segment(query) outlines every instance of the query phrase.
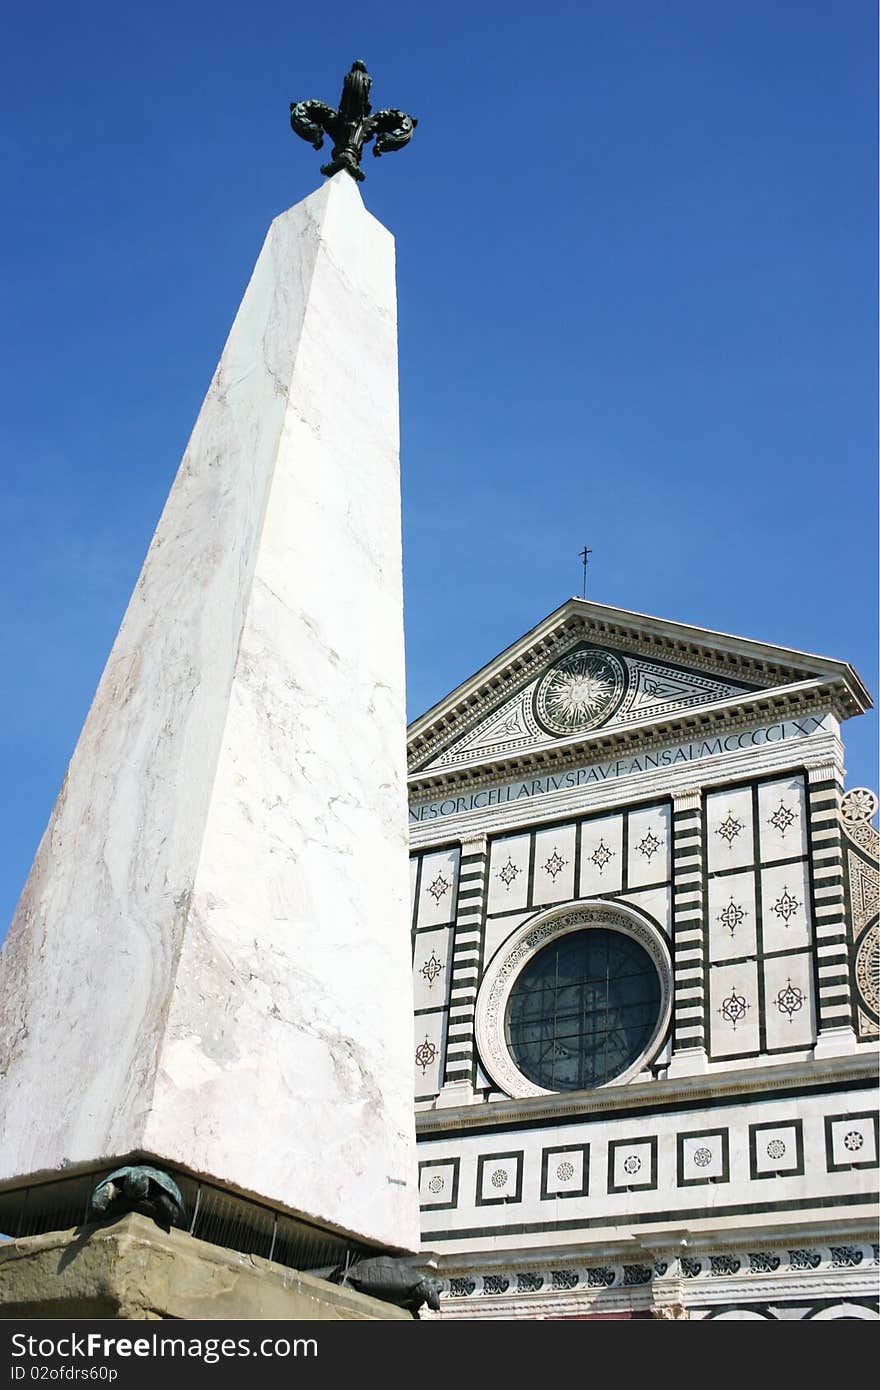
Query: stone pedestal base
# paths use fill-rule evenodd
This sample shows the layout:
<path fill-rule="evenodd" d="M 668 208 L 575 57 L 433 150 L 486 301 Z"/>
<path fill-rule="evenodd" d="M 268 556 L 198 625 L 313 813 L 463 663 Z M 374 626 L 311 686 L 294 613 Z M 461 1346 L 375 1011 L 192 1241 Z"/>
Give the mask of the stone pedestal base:
<path fill-rule="evenodd" d="M 457 1108 L 461 1106 L 473 1104 L 476 1098 L 472 1085 L 468 1080 L 464 1082 L 448 1083 L 443 1086 L 436 1098 L 434 1104 L 436 1109 L 445 1108 Z"/>
<path fill-rule="evenodd" d="M 858 1048 L 858 1042 L 854 1030 L 848 1026 L 837 1027 L 822 1029 L 814 1046 L 813 1055 L 817 1061 L 831 1057 L 850 1055 L 856 1052 Z"/>
<path fill-rule="evenodd" d="M 89 1229 L 78 1236 L 74 1231 L 55 1232 L 0 1244 L 0 1318 L 262 1319 L 307 1320 L 353 1320 L 412 1319 L 407 1311 L 258 1257 L 215 1247 L 176 1230 L 165 1233 L 148 1218 L 132 1213 L 111 1226 Z"/>
<path fill-rule="evenodd" d="M 708 1073 L 709 1068 L 708 1057 L 705 1048 L 695 1047 L 680 1050 L 674 1053 L 667 1069 L 666 1075 L 671 1078 Z"/>

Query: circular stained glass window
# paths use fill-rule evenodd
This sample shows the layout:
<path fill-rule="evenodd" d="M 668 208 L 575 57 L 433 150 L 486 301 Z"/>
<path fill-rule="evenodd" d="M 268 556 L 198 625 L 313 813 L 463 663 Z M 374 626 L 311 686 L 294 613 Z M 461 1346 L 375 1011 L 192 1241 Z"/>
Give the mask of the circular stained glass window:
<path fill-rule="evenodd" d="M 657 1027 L 661 1003 L 661 987 L 657 970 L 647 951 L 627 934 L 601 928 L 568 933 L 539 951 L 523 968 L 512 987 L 505 1018 L 505 1040 L 517 1067 L 531 1082 L 549 1091 L 579 1090 L 600 1086 L 625 1072 L 647 1047 Z"/>

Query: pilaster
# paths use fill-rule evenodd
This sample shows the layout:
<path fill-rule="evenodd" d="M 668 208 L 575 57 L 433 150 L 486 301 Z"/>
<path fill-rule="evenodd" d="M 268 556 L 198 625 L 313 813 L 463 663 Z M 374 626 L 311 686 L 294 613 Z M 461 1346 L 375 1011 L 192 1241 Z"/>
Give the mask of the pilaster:
<path fill-rule="evenodd" d="M 706 1070 L 705 1001 L 706 945 L 703 917 L 704 850 L 700 787 L 673 792 L 673 953 L 674 963 L 673 1054 L 668 1073 L 673 1076 Z"/>
<path fill-rule="evenodd" d="M 483 946 L 483 929 L 487 888 L 488 848 L 485 832 L 462 840 L 458 893 L 451 968 L 449 1023 L 444 1086 L 437 1104 L 458 1103 L 470 1098 L 474 1084 L 476 1063 L 474 1041 L 475 1009 Z"/>
<path fill-rule="evenodd" d="M 843 838 L 840 815 L 840 805 L 843 789 L 841 771 L 834 763 L 808 769 L 808 822 L 814 899 L 817 1029 L 816 1057 L 827 1056 L 853 1050 L 856 1044 L 852 1023 L 852 1005 L 849 960 L 849 944 L 844 889 Z"/>

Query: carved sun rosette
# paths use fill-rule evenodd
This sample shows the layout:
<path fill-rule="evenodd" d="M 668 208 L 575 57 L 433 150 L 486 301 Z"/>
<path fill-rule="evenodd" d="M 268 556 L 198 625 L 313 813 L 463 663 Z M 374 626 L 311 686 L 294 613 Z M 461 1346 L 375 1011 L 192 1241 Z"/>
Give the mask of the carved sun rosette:
<path fill-rule="evenodd" d="M 613 654 L 602 650 L 582 647 L 570 652 L 552 665 L 539 682 L 535 692 L 534 713 L 541 726 L 551 734 L 566 736 L 592 729 L 611 717 L 620 704 L 625 692 L 627 679 L 623 665 Z"/>
<path fill-rule="evenodd" d="M 856 846 L 876 860 L 880 851 L 880 834 L 871 822 L 878 809 L 878 798 L 870 789 L 861 787 L 848 790 L 843 796 L 841 803 L 841 819 L 845 833 Z"/>

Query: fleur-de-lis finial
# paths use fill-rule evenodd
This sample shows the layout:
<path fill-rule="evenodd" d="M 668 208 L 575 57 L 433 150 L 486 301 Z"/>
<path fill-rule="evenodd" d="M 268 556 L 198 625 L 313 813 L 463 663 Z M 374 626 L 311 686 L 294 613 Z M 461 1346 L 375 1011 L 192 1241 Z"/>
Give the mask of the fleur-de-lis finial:
<path fill-rule="evenodd" d="M 379 156 L 387 151 L 398 149 L 408 143 L 418 120 L 395 108 L 385 108 L 373 115 L 369 99 L 372 80 L 362 60 L 356 60 L 345 78 L 338 111 L 318 100 L 307 100 L 290 104 L 290 117 L 292 129 L 316 149 L 322 148 L 325 133 L 335 142 L 330 161 L 321 167 L 321 172 L 329 177 L 343 170 L 359 182 L 365 178 L 360 163 L 364 145 L 374 138 L 373 155 Z"/>

